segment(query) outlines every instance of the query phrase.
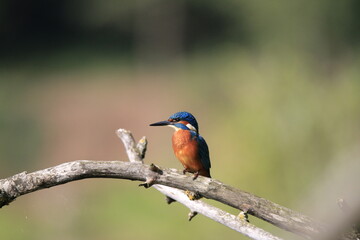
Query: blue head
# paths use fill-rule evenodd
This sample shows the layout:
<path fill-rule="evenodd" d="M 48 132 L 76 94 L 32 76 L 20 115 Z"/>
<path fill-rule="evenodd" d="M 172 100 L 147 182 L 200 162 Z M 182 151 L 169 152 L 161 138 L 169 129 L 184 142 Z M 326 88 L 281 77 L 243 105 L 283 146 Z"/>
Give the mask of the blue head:
<path fill-rule="evenodd" d="M 171 126 L 171 127 L 183 129 L 188 130 L 192 130 L 198 133 L 199 131 L 198 124 L 195 118 L 191 113 L 187 112 L 178 112 L 172 115 L 171 115 L 167 121 L 163 121 L 151 124 L 149 125 L 152 126 Z"/>

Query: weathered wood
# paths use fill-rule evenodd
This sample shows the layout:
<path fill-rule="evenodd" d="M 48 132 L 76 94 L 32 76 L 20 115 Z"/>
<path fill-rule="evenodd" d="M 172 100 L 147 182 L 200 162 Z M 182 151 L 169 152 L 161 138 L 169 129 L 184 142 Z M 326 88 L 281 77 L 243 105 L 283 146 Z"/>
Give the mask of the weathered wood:
<path fill-rule="evenodd" d="M 197 213 L 201 214 L 222 224 L 234 230 L 239 232 L 248 237 L 252 239 L 273 240 L 279 240 L 281 239 L 257 227 L 252 224 L 245 221 L 246 220 L 241 220 L 237 217 L 220 209 L 198 200 L 194 201 L 190 200 L 181 190 L 169 187 L 162 185 L 155 185 L 157 190 L 189 208 L 192 213 Z"/>
<path fill-rule="evenodd" d="M 162 171 L 162 175 L 152 171 L 150 166 L 140 163 L 132 162 L 110 161 L 98 161 L 78 160 L 42 170 L 30 173 L 24 172 L 5 179 L 0 180 L 0 208 L 8 204 L 18 197 L 38 190 L 55 186 L 82 179 L 91 178 L 112 178 L 145 181 L 150 176 L 157 176 L 154 180 L 157 183 L 166 183 L 166 181 L 173 179 L 178 179 L 175 181 L 181 181 L 181 179 L 188 179 L 192 181 L 192 176 L 186 176 L 174 170 L 169 170 Z M 222 211 L 217 214 L 222 217 L 217 221 L 222 222 L 229 221 L 230 228 L 239 229 L 246 235 L 250 237 L 255 234 L 262 237 L 252 239 L 280 239 L 243 221 L 238 220 L 232 215 L 227 215 Z M 192 201 L 190 209 L 194 211 L 200 212 L 205 216 L 209 215 L 212 211 L 219 211 L 219 209 L 213 208 L 199 201 Z M 183 193 L 175 195 L 173 194 L 167 194 L 172 198 L 183 203 L 185 198 L 180 196 L 187 196 Z M 207 179 L 203 179 L 192 183 L 204 185 Z M 160 191 L 166 187 L 157 185 L 157 187 Z M 192 187 L 182 187 L 181 189 L 186 189 L 193 190 Z M 167 192 L 179 191 L 176 188 Z M 206 189 L 203 187 L 198 187 L 198 189 Z"/>
<path fill-rule="evenodd" d="M 117 133 L 124 143 L 130 162 L 112 161 L 96 161 L 80 160 L 66 163 L 31 173 L 23 172 L 8 178 L 0 180 L 0 208 L 10 203 L 21 195 L 73 181 L 88 178 L 114 178 L 141 181 L 145 182 L 144 186 L 152 186 L 167 196 L 187 206 L 191 211 L 191 218 L 199 213 L 227 226 L 253 239 L 280 239 L 230 214 L 198 200 L 190 201 L 184 192 L 178 189 L 193 191 L 204 197 L 218 201 L 248 213 L 281 228 L 309 238 L 315 239 L 326 236 L 333 232 L 341 232 L 336 229 L 332 231 L 327 229 L 320 223 L 304 215 L 252 194 L 235 188 L 216 180 L 200 176 L 194 181 L 192 175 L 184 175 L 174 169 L 161 169 L 155 166 L 143 164 L 143 159 L 145 155 L 147 142 L 144 136 L 137 145 L 129 130 L 118 129 Z M 346 234 L 339 238 L 346 239 L 358 239 L 358 231 L 354 234 Z"/>
<path fill-rule="evenodd" d="M 265 240 L 279 240 L 281 239 L 245 221 L 241 220 L 235 216 L 199 200 L 195 201 L 190 200 L 184 191 L 174 188 L 158 184 L 154 184 L 152 187 L 156 189 L 167 197 L 167 203 L 169 204 L 176 201 L 184 205 L 190 209 L 189 217 L 189 221 L 199 213 L 234 230 L 244 235 L 256 240 L 260 239 Z M 118 129 L 116 132 L 118 137 L 122 140 L 130 162 L 142 162 L 145 156 L 147 144 L 146 137 L 142 137 L 135 148 L 135 140 L 130 131 L 123 129 Z M 162 174 L 162 171 L 156 165 L 150 165 L 150 170 L 157 173 Z M 154 176 L 150 177 L 147 177 L 146 184 L 141 184 L 147 187 L 149 182 L 153 180 Z"/>
<path fill-rule="evenodd" d="M 5 179 L 0 180 L 0 207 L 8 204 L 20 196 L 29 193 L 42 189 L 51 187 L 77 180 L 88 178 L 115 178 L 144 181 L 148 183 L 151 181 L 155 183 L 158 176 L 164 174 L 163 170 L 151 165 L 148 166 L 141 163 L 145 155 L 147 142 L 145 136 L 135 146 L 135 140 L 129 131 L 120 129 L 116 132 L 123 142 L 127 153 L 131 162 L 109 161 L 92 161 L 82 160 L 66 163 L 53 167 L 31 173 L 24 172 Z M 267 240 L 281 240 L 281 239 L 249 223 L 219 209 L 199 200 L 191 201 L 183 191 L 175 188 L 169 187 L 162 185 L 156 184 L 152 186 L 165 195 L 184 205 L 190 209 L 194 216 L 199 213 L 247 236 L 256 240 L 260 239 Z M 177 172 L 174 170 L 169 170 L 172 172 Z"/>
<path fill-rule="evenodd" d="M 267 200 L 241 190 L 223 184 L 217 181 L 211 181 L 212 186 L 210 185 L 203 185 L 208 189 L 195 189 L 204 197 L 213 199 L 248 213 L 286 230 L 305 236 L 311 236 L 319 233 L 323 226 L 306 216 L 279 205 Z M 144 136 L 138 143 L 139 148 L 135 148 L 135 141 L 130 131 L 123 129 L 118 129 L 116 132 L 118 136 L 123 142 L 130 161 L 135 162 L 139 161 L 142 162 L 145 154 L 141 151 L 146 151 L 147 140 Z M 172 187 L 182 189 L 180 185 L 172 186 Z M 192 185 L 194 181 L 190 181 L 187 185 Z M 189 186 L 185 189 L 192 190 Z M 156 184 L 153 188 L 157 188 Z M 168 184 L 163 184 L 168 186 Z"/>
<path fill-rule="evenodd" d="M 103 161 L 98 161 L 78 160 L 31 173 L 24 172 L 8 178 L 0 180 L 0 207 L 8 204 L 19 196 L 42 189 L 66 183 L 72 181 L 88 178 L 113 178 L 143 181 L 151 178 L 154 184 L 158 184 L 199 193 L 204 197 L 216 200 L 249 213 L 286 230 L 306 236 L 312 236 L 318 233 L 322 229 L 318 223 L 308 217 L 262 198 L 224 184 L 217 180 L 203 177 L 200 177 L 194 181 L 191 175 L 185 175 L 174 169 L 162 169 L 161 173 L 152 171 L 150 166 L 139 162 Z"/>

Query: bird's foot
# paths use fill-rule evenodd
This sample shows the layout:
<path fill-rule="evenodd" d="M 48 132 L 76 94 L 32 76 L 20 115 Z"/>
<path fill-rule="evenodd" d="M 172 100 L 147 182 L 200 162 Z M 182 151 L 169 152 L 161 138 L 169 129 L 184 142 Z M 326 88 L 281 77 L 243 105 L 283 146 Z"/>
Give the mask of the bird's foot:
<path fill-rule="evenodd" d="M 190 172 L 190 170 L 186 168 L 184 169 L 182 170 L 184 171 L 182 171 L 184 175 L 188 172 Z"/>
<path fill-rule="evenodd" d="M 194 173 L 193 180 L 196 180 L 199 175 L 199 171 L 197 171 Z"/>
<path fill-rule="evenodd" d="M 183 170 L 183 174 L 186 174 L 187 172 L 195 174 L 193 176 L 193 180 L 196 180 L 199 175 L 199 171 L 197 171 L 195 172 L 190 170 L 186 168 Z"/>

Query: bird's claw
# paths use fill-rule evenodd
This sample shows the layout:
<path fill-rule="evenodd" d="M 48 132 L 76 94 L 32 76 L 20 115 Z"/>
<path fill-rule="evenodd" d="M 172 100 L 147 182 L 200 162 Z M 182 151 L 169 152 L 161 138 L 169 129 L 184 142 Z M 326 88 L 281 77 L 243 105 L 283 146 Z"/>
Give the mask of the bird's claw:
<path fill-rule="evenodd" d="M 194 173 L 193 180 L 196 180 L 199 175 L 199 171 L 194 172 L 189 170 L 190 169 L 185 169 L 187 168 L 183 169 L 183 174 L 186 174 L 187 172 L 192 173 Z"/>

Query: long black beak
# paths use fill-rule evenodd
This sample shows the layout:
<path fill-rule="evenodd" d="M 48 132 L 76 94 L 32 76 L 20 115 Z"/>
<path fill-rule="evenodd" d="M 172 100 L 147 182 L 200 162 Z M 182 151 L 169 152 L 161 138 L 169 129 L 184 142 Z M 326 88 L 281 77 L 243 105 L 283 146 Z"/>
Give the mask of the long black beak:
<path fill-rule="evenodd" d="M 153 123 L 148 126 L 161 126 L 172 125 L 173 123 L 169 121 L 162 121 L 154 123 Z"/>

